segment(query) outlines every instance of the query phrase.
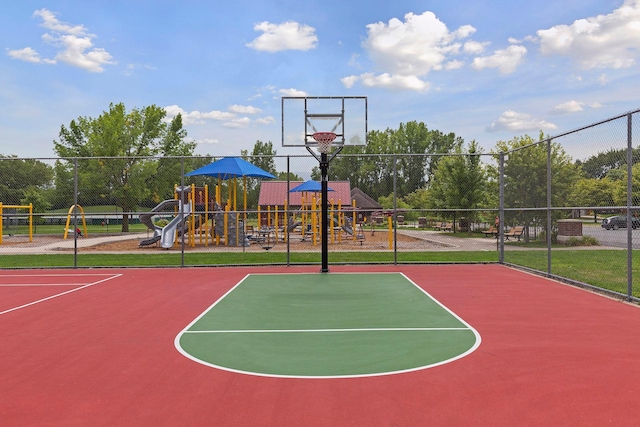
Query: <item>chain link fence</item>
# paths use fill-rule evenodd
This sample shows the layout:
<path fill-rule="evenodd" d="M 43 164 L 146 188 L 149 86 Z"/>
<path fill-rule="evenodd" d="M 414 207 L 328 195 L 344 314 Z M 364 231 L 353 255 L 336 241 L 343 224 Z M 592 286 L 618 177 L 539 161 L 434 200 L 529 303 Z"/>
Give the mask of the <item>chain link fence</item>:
<path fill-rule="evenodd" d="M 330 264 L 500 262 L 634 299 L 640 296 L 638 271 L 640 172 L 637 111 L 556 136 L 535 139 L 524 137 L 498 142 L 492 152 L 484 152 L 472 143 L 445 154 L 372 154 L 345 149 L 332 160 L 328 172 L 328 247 Z M 45 267 L 283 265 L 320 264 L 322 230 L 319 162 L 312 155 L 247 157 L 246 161 L 265 166 L 277 179 L 267 179 L 239 174 L 189 176 L 189 172 L 216 161 L 220 157 L 136 157 L 23 159 L 14 157 L 0 159 L 1 268 Z"/>

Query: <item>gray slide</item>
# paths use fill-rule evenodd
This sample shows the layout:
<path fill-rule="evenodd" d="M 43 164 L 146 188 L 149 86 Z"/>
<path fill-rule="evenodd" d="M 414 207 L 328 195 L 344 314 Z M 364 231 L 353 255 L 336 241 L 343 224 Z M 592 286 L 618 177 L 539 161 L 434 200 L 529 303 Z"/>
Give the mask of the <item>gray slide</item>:
<path fill-rule="evenodd" d="M 191 211 L 191 207 L 189 203 L 183 206 L 183 214 L 185 215 L 180 215 L 180 213 L 169 222 L 166 226 L 162 228 L 161 235 L 161 248 L 172 248 L 176 235 L 177 228 L 182 228 L 182 226 L 187 219 Z"/>
<path fill-rule="evenodd" d="M 172 219 L 165 227 L 159 227 L 152 222 L 152 217 L 158 213 L 172 210 L 176 206 L 180 206 L 179 200 L 171 199 L 163 201 L 155 207 L 149 213 L 139 214 L 140 222 L 154 232 L 154 235 L 150 238 L 139 241 L 139 246 L 147 246 L 160 241 L 163 248 L 171 248 L 175 239 L 176 230 L 183 224 L 191 210 L 190 204 L 184 205 L 184 217 L 179 214 Z"/>

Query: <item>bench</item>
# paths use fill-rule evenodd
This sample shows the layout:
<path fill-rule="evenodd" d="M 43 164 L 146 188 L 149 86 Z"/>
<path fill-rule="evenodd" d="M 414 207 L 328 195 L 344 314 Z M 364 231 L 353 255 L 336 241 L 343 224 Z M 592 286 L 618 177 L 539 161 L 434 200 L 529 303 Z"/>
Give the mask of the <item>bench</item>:
<path fill-rule="evenodd" d="M 498 235 L 499 231 L 495 226 L 491 226 L 486 230 L 482 231 L 482 233 L 486 236 L 484 237 L 490 236 L 494 236 L 494 237 Z"/>
<path fill-rule="evenodd" d="M 441 231 L 452 231 L 453 229 L 453 224 L 450 222 L 442 222 L 435 225 L 434 226 L 434 230 Z"/>
<path fill-rule="evenodd" d="M 516 226 L 511 228 L 508 232 L 504 234 L 506 240 L 509 240 L 509 237 L 516 237 L 519 242 L 524 231 L 524 227 L 522 226 Z"/>

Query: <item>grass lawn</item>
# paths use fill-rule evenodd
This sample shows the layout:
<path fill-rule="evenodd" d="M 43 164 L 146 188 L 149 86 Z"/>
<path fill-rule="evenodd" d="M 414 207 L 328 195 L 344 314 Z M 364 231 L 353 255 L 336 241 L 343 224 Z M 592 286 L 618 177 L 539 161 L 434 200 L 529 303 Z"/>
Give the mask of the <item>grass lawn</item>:
<path fill-rule="evenodd" d="M 116 266 L 120 267 L 149 266 L 180 266 L 182 261 L 182 254 L 177 251 L 133 256 L 129 253 L 117 254 L 102 254 L 80 251 L 77 258 L 77 267 L 109 267 Z M 186 266 L 227 265 L 250 265 L 287 264 L 287 256 L 286 252 L 268 252 L 221 252 L 211 253 L 189 252 L 184 254 L 184 261 Z M 494 252 L 399 252 L 397 261 L 403 263 L 440 262 L 497 262 L 499 256 Z M 39 254 L 35 255 L 3 255 L 0 259 L 0 268 L 54 267 L 73 266 L 74 261 L 73 254 Z M 329 253 L 329 263 L 381 263 L 390 264 L 395 261 L 393 252 L 367 252 L 341 252 Z M 293 264 L 320 264 L 320 253 L 298 252 L 291 252 L 289 262 Z"/>
<path fill-rule="evenodd" d="M 606 289 L 625 294 L 627 293 L 627 250 L 592 249 L 590 250 L 558 250 L 552 251 L 551 274 L 561 276 Z M 546 272 L 547 268 L 547 251 L 505 251 L 505 262 L 511 263 Z M 633 250 L 632 260 L 633 296 L 640 296 L 640 251 Z"/>
<path fill-rule="evenodd" d="M 625 294 L 627 294 L 626 251 L 598 249 L 584 250 L 553 250 L 552 257 L 552 274 L 565 277 L 595 286 Z M 397 260 L 393 252 L 354 252 L 329 252 L 329 264 L 346 263 L 356 264 L 361 263 L 381 264 L 406 263 L 449 263 L 498 262 L 498 252 L 473 251 L 397 252 Z M 126 253 L 120 254 L 101 254 L 89 252 L 79 252 L 76 262 L 78 267 L 132 267 L 155 266 L 181 266 L 183 258 L 180 252 L 168 252 L 135 256 Z M 278 265 L 286 265 L 288 255 L 284 252 L 265 252 L 206 253 L 188 252 L 184 254 L 184 266 Z M 74 267 L 74 254 L 46 254 L 44 255 L 3 255 L 0 259 L 0 268 Z M 505 262 L 523 266 L 545 272 L 547 268 L 547 252 L 543 250 L 524 250 L 520 251 L 505 251 Z M 292 264 L 320 264 L 321 253 L 291 252 L 288 262 Z M 633 251 L 633 295 L 640 298 L 640 251 Z"/>

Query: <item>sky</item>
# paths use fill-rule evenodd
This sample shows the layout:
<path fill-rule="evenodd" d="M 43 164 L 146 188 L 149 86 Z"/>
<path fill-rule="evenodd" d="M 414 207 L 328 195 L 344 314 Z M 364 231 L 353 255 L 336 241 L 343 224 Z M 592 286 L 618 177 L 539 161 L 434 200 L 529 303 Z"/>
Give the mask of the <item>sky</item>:
<path fill-rule="evenodd" d="M 61 128 L 80 116 L 96 118 L 113 103 L 123 103 L 128 110 L 153 105 L 165 108 L 168 120 L 181 112 L 189 140 L 197 142 L 196 155 L 239 156 L 242 149 L 251 151 L 256 141 L 272 142 L 277 154 L 306 154 L 303 148 L 281 147 L 281 97 L 286 96 L 367 96 L 369 130 L 397 129 L 401 123 L 416 121 L 445 133 L 453 132 L 468 142 L 475 139 L 487 152 L 498 142 L 527 134 L 537 138 L 539 132 L 555 135 L 640 108 L 640 0 L 531 0 L 524 3 L 510 0 L 259 0 L 210 1 L 202 0 L 91 0 L 24 0 L 4 3 L 0 20 L 0 154 L 27 157 L 55 157 L 53 145 Z M 577 150 L 569 155 L 581 160 L 587 153 Z"/>

